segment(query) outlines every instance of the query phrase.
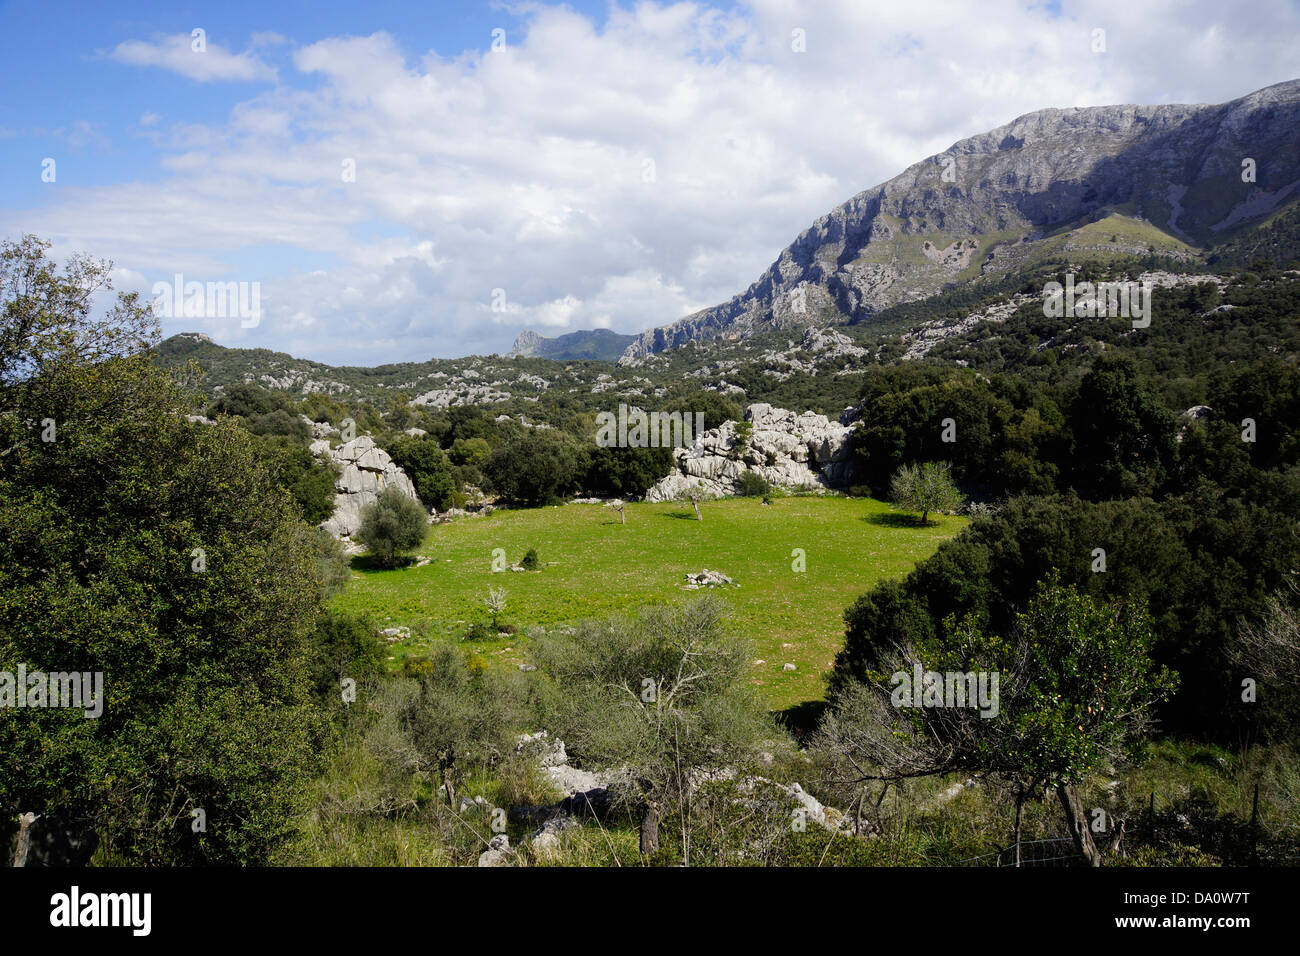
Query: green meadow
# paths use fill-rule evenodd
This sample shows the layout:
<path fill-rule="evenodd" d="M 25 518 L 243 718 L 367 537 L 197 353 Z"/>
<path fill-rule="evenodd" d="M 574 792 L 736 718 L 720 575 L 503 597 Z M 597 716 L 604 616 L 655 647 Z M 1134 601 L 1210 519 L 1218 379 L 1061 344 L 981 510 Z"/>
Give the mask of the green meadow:
<path fill-rule="evenodd" d="M 409 626 L 412 638 L 391 645 L 392 666 L 425 652 L 434 641 L 463 637 L 469 625 L 491 620 L 484 601 L 491 587 L 505 589 L 507 606 L 499 622 L 516 626 L 521 633 L 465 643 L 490 660 L 509 667 L 527 661 L 525 631 L 536 626 L 547 629 L 659 602 L 688 600 L 699 592 L 686 589 L 686 574 L 708 568 L 731 576 L 735 585 L 711 589 L 729 602 L 732 622 L 752 643 L 755 655 L 754 678 L 775 710 L 824 697 L 824 678 L 843 639 L 843 609 L 880 579 L 902 576 L 965 523 L 959 517 L 941 516 L 924 529 L 879 501 L 825 496 L 774 497 L 768 506 L 753 498 L 702 502 L 702 521 L 683 503 L 628 504 L 624 526 L 617 513 L 601 505 L 581 504 L 503 511 L 431 527 L 420 552 L 430 563 L 387 571 L 373 569 L 364 556 L 353 560 L 352 580 L 336 601 L 340 607 L 368 613 L 379 627 Z M 530 547 L 538 551 L 539 570 L 493 572 L 494 551 L 502 549 L 510 566 L 518 563 Z"/>

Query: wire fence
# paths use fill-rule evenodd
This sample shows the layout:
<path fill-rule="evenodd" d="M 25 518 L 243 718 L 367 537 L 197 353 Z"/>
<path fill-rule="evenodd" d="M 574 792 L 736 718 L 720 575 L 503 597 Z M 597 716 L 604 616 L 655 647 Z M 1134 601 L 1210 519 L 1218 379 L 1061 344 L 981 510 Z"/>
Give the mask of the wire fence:
<path fill-rule="evenodd" d="M 1025 841 L 985 854 L 958 861 L 955 866 L 986 867 L 1062 867 L 1078 865 L 1080 858 L 1069 838 L 1050 838 Z M 1017 845 L 1019 849 L 1019 862 L 1017 862 Z"/>

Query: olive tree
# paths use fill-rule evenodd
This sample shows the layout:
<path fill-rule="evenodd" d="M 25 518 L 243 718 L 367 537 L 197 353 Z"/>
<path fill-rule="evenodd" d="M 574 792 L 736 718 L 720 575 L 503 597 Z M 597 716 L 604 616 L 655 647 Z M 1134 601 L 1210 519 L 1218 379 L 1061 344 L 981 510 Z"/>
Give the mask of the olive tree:
<path fill-rule="evenodd" d="M 861 784 L 959 772 L 997 776 L 1012 783 L 1019 803 L 1045 788 L 1055 790 L 1077 851 L 1093 866 L 1101 861 L 1076 787 L 1091 771 L 1132 757 L 1151 725 L 1153 706 L 1173 692 L 1177 676 L 1151 662 L 1152 624 L 1144 606 L 1098 602 L 1049 578 L 1039 588 L 1009 637 L 986 633 L 974 618 L 945 622 L 945 633 L 923 645 L 902 644 L 883 657 L 869 681 L 846 687 L 818 730 L 818 748 L 830 758 L 842 783 Z M 980 709 L 946 698 L 944 681 L 947 673 L 999 676 L 993 707 Z M 897 692 L 917 670 L 924 674 L 924 688 L 913 687 L 914 701 Z"/>
<path fill-rule="evenodd" d="M 912 512 L 921 512 L 921 524 L 926 525 L 929 512 L 954 511 L 960 507 L 964 499 L 951 478 L 951 466 L 945 462 L 924 462 L 919 464 L 902 466 L 892 479 L 891 494 L 894 501 L 899 507 Z"/>
<path fill-rule="evenodd" d="M 553 682 L 554 712 L 551 717 L 575 756 L 588 763 L 627 770 L 630 781 L 620 800 L 641 818 L 641 852 L 648 856 L 658 852 L 660 822 L 673 822 L 679 831 L 682 861 L 690 862 L 692 802 L 696 785 L 712 772 L 746 765 L 774 732 L 748 678 L 749 648 L 724 624 L 722 604 L 707 595 L 685 606 L 651 608 L 637 616 L 583 624 L 571 634 L 549 634 L 533 650 L 541 672 Z"/>
<path fill-rule="evenodd" d="M 390 487 L 381 492 L 375 502 L 362 509 L 360 526 L 354 537 L 369 549 L 382 567 L 393 568 L 402 563 L 405 554 L 421 545 L 427 530 L 428 518 L 419 504 L 395 488 Z"/>

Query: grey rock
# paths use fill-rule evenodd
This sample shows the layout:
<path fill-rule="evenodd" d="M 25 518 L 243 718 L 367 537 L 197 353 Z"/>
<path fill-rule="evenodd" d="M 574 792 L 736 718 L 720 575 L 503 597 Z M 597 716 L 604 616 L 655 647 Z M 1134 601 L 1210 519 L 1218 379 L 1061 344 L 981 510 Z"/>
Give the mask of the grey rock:
<path fill-rule="evenodd" d="M 479 856 L 477 866 L 482 867 L 509 866 L 513 859 L 514 853 L 510 846 L 508 836 L 504 834 L 495 835 L 489 842 L 488 849 Z"/>
<path fill-rule="evenodd" d="M 377 447 L 370 436 L 361 436 L 330 450 L 313 443 L 313 452 L 324 457 L 326 453 L 339 470 L 335 485 L 335 509 L 331 517 L 322 523 L 321 527 L 340 539 L 347 539 L 359 529 L 362 509 L 377 500 L 380 492 L 394 486 L 404 495 L 418 503 L 419 499 L 409 478 L 385 451 Z"/>
<path fill-rule="evenodd" d="M 811 412 L 798 413 L 757 402 L 749 406 L 744 416 L 753 428 L 747 447 L 741 448 L 731 421 L 698 436 L 691 446 L 674 450 L 675 470 L 651 487 L 644 496 L 647 502 L 683 500 L 691 496 L 708 499 L 735 494 L 742 476 L 751 471 L 776 486 L 792 489 L 843 487 L 854 477 L 850 437 L 853 427 Z"/>

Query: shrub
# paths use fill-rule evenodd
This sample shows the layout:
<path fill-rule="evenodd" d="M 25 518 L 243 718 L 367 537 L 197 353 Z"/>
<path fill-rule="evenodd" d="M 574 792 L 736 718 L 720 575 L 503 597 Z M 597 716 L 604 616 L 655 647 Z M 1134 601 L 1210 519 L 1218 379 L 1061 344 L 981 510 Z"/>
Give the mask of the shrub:
<path fill-rule="evenodd" d="M 368 548 L 382 567 L 391 568 L 398 566 L 402 561 L 404 553 L 416 548 L 423 540 L 427 525 L 426 515 L 420 505 L 393 487 L 383 490 L 376 502 L 362 510 L 361 526 L 355 535 L 356 539 Z"/>
<path fill-rule="evenodd" d="M 528 570 L 536 570 L 539 565 L 539 560 L 537 552 L 535 548 L 529 548 L 521 561 L 520 566 Z"/>
<path fill-rule="evenodd" d="M 494 450 L 481 469 L 495 491 L 507 498 L 528 505 L 548 504 L 577 488 L 586 472 L 586 457 L 566 439 L 535 431 L 513 437 Z"/>
<path fill-rule="evenodd" d="M 434 438 L 402 436 L 389 444 L 388 451 L 392 458 L 406 473 L 411 480 L 422 503 L 441 511 L 452 507 L 456 484 L 447 455 Z"/>
<path fill-rule="evenodd" d="M 771 483 L 757 473 L 750 471 L 746 471 L 740 477 L 737 487 L 737 495 L 744 497 L 757 497 L 769 495 L 772 489 Z"/>

